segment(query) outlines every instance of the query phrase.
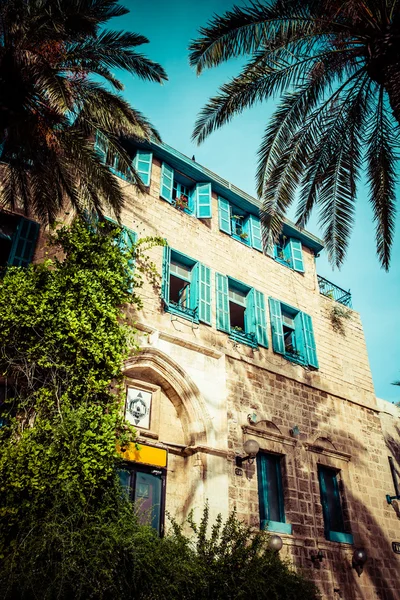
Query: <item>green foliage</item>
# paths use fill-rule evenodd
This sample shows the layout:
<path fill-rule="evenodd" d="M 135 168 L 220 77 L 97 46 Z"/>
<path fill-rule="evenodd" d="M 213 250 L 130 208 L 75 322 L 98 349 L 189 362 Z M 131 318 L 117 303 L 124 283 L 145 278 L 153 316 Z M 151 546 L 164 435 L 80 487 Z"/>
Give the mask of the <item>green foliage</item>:
<path fill-rule="evenodd" d="M 10 0 L 0 2 L 0 106 L 0 152 L 2 161 L 0 197 L 1 205 L 13 209 L 17 206 L 45 223 L 54 222 L 67 198 L 78 213 L 83 214 L 87 208 L 101 213 L 110 207 L 118 217 L 124 202 L 124 194 L 119 179 L 113 175 L 94 146 L 95 136 L 100 135 L 107 143 L 109 160 L 125 178 L 144 190 L 143 184 L 121 139 L 122 135 L 140 141 L 159 138 L 159 134 L 144 116 L 121 97 L 122 84 L 112 71 L 117 69 L 144 80 L 161 83 L 168 78 L 162 67 L 136 50 L 148 41 L 147 37 L 131 32 L 111 31 L 106 28 L 111 18 L 126 15 L 130 11 L 116 0 Z"/>
<path fill-rule="evenodd" d="M 214 15 L 190 46 L 190 61 L 199 74 L 232 58 L 243 57 L 246 62 L 237 76 L 226 82 L 201 110 L 192 137 L 200 143 L 242 111 L 259 103 L 280 96 L 281 100 L 267 126 L 260 144 L 257 177 L 258 194 L 263 203 L 261 214 L 267 230 L 265 237 L 278 238 L 284 218 L 292 204 L 298 200 L 297 224 L 304 228 L 313 209 L 318 208 L 320 223 L 331 261 L 338 266 L 343 263 L 355 217 L 358 179 L 365 171 L 375 226 L 376 251 L 381 265 L 388 271 L 394 233 L 396 205 L 396 171 L 398 156 L 400 113 L 399 56 L 394 57 L 392 50 L 400 35 L 400 4 L 393 0 L 354 0 L 347 2 L 336 0 L 262 0 L 234 6 L 221 15 Z"/>
<path fill-rule="evenodd" d="M 332 326 L 334 331 L 344 336 L 345 336 L 344 320 L 351 318 L 351 311 L 335 304 L 331 307 L 330 317 Z"/>
<path fill-rule="evenodd" d="M 28 535 L 18 539 L 18 552 L 9 552 L 0 575 L 0 590 L 5 600 L 24 599 L 57 600 L 123 600 L 239 600 L 247 598 L 258 600 L 318 600 L 320 596 L 314 584 L 292 570 L 288 563 L 280 560 L 279 555 L 268 548 L 268 536 L 263 532 L 255 533 L 238 521 L 232 513 L 224 524 L 220 515 L 211 527 L 207 506 L 199 526 L 190 517 L 183 527 L 173 521 L 170 533 L 160 540 L 151 528 L 138 524 L 132 505 L 125 501 L 116 488 L 103 496 L 102 502 L 96 504 L 96 511 L 68 506 L 68 500 L 58 498 L 45 521 L 33 523 Z M 189 536 L 183 532 L 189 526 Z"/>
<path fill-rule="evenodd" d="M 7 424 L 0 428 L 0 553 L 13 538 L 27 511 L 39 517 L 54 505 L 54 494 L 66 493 L 78 503 L 85 505 L 87 495 L 101 495 L 109 486 L 113 486 L 117 443 L 125 444 L 134 438 L 134 430 L 124 422 L 122 415 L 122 365 L 129 349 L 135 350 L 134 329 L 127 326 L 123 306 L 128 304 L 140 307 L 141 303 L 135 291 L 142 281 L 133 275 L 130 265 L 134 254 L 142 254 L 137 247 L 130 252 L 120 248 L 121 229 L 106 222 L 100 223 L 93 229 L 77 219 L 71 228 L 63 227 L 53 235 L 50 244 L 60 255 L 25 269 L 17 267 L 7 269 L 0 283 L 0 371 L 8 383 L 8 398 L 1 408 L 1 416 Z M 142 260 L 141 271 L 145 272 L 149 265 Z M 147 246 L 160 241 L 146 239 Z"/>

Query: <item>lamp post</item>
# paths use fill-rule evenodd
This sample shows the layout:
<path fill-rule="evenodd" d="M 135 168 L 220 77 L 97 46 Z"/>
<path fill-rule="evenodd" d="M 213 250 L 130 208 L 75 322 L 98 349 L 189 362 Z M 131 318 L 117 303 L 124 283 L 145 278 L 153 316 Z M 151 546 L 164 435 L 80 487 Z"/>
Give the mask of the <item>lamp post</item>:
<path fill-rule="evenodd" d="M 276 552 L 280 551 L 283 545 L 283 541 L 279 535 L 274 534 L 269 538 L 268 545 L 270 549 Z"/>

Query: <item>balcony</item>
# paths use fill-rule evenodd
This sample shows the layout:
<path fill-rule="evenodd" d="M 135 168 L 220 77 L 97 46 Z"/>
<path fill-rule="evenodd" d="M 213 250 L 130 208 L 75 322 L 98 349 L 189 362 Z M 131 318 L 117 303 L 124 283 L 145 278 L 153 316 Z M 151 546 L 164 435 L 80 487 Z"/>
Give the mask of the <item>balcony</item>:
<path fill-rule="evenodd" d="M 325 296 L 345 306 L 352 308 L 352 302 L 350 290 L 347 291 L 332 283 L 330 281 L 319 275 L 317 275 L 320 293 Z"/>
<path fill-rule="evenodd" d="M 229 336 L 234 342 L 244 344 L 256 349 L 258 348 L 258 344 L 255 333 L 247 333 L 242 330 L 232 328 Z"/>

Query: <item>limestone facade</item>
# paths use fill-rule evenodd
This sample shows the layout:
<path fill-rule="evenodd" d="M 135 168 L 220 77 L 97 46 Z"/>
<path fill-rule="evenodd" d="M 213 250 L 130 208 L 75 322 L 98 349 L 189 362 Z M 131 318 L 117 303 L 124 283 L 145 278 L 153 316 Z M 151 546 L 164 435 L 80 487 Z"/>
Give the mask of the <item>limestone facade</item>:
<path fill-rule="evenodd" d="M 170 247 L 209 267 L 211 271 L 211 325 L 196 323 L 166 311 L 160 297 L 161 287 L 145 280 L 141 291 L 143 310 L 131 314 L 137 328 L 142 352 L 130 358 L 126 365 L 127 380 L 149 386 L 154 391 L 150 428 L 138 430 L 142 444 L 158 445 L 168 450 L 166 485 L 166 510 L 180 520 L 192 509 L 199 515 L 207 499 L 213 516 L 221 512 L 225 518 L 234 508 L 239 518 L 258 529 L 260 524 L 257 464 L 243 463 L 243 469 L 236 468 L 235 457 L 243 454 L 243 443 L 249 438 L 257 440 L 262 450 L 281 457 L 283 497 L 286 522 L 292 526 L 291 534 L 279 533 L 284 541 L 282 552 L 314 578 L 326 600 L 395 600 L 400 598 L 400 557 L 392 549 L 392 541 L 400 541 L 400 508 L 396 500 L 389 506 L 386 494 L 394 495 L 394 485 L 387 456 L 392 456 L 400 472 L 399 410 L 388 403 L 376 400 L 360 316 L 354 309 L 343 322 L 344 332 L 336 332 L 332 326 L 331 313 L 337 302 L 319 292 L 314 251 L 303 242 L 304 273 L 298 272 L 222 232 L 219 226 L 217 192 L 212 191 L 212 218 L 199 219 L 160 199 L 161 169 L 169 150 L 160 155 L 154 145 L 150 185 L 144 195 L 126 183 L 127 202 L 122 218 L 123 225 L 135 231 L 139 237 L 158 236 L 166 239 Z M 269 347 L 255 348 L 236 342 L 216 327 L 216 300 L 215 275 L 217 271 L 263 293 L 266 300 L 271 297 L 307 313 L 312 318 L 319 368 L 313 369 L 289 361 L 273 350 L 270 314 L 266 310 Z M 318 469 L 318 464 L 337 470 L 345 527 L 354 537 L 354 544 L 332 542 L 325 538 Z M 365 548 L 369 557 L 360 578 L 350 564 L 355 548 Z M 160 275 L 163 270 L 163 247 L 156 246 L 148 252 Z M 175 152 L 171 156 L 175 169 L 185 170 L 184 157 Z M 323 551 L 323 562 L 310 560 L 319 550 Z M 204 181 L 205 171 L 199 167 L 198 181 Z M 297 426 L 299 434 L 290 433 Z M 230 184 L 219 180 L 227 189 Z"/>

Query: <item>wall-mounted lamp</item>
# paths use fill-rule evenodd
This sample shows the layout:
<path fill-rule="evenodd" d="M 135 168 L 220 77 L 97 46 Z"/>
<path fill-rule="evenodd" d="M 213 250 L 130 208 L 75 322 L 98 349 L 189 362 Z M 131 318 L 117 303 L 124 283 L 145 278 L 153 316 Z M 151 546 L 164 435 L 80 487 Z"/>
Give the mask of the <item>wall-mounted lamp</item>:
<path fill-rule="evenodd" d="M 363 549 L 358 549 L 354 551 L 352 558 L 352 566 L 356 571 L 359 577 L 362 573 L 363 572 L 363 568 L 366 562 L 368 557 L 366 551 Z"/>
<path fill-rule="evenodd" d="M 298 426 L 296 425 L 291 429 L 289 430 L 290 436 L 294 438 L 298 438 L 300 435 L 300 430 Z"/>
<path fill-rule="evenodd" d="M 270 549 L 276 552 L 280 551 L 283 545 L 283 541 L 279 535 L 273 534 L 269 539 L 268 545 Z"/>
<path fill-rule="evenodd" d="M 253 425 L 257 423 L 257 415 L 254 411 L 253 413 L 249 413 L 247 416 L 248 422 Z"/>
<path fill-rule="evenodd" d="M 254 463 L 254 459 L 259 451 L 260 447 L 257 441 L 252 439 L 248 439 L 244 444 L 243 448 L 246 455 L 244 457 L 240 456 L 236 456 L 236 466 L 242 469 L 244 461 L 249 461 L 249 465 L 250 464 Z"/>
<path fill-rule="evenodd" d="M 319 549 L 317 553 L 318 554 L 311 554 L 310 557 L 311 561 L 314 563 L 317 561 L 322 562 L 324 558 L 324 556 L 322 552 L 323 551 Z"/>

